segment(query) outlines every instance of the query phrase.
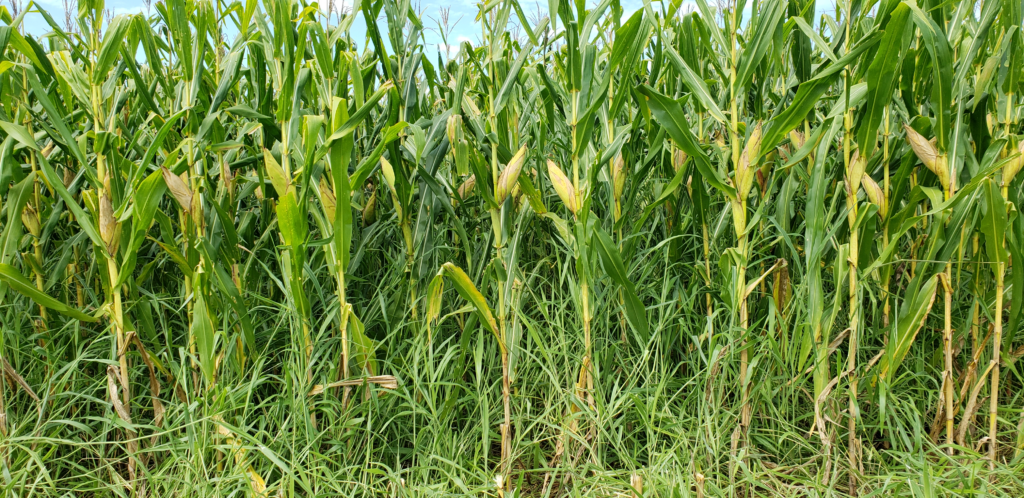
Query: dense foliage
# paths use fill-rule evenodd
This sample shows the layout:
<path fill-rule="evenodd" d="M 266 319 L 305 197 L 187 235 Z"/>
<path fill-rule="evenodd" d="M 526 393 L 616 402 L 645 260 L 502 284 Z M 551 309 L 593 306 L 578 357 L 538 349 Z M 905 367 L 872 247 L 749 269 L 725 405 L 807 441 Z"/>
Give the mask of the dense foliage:
<path fill-rule="evenodd" d="M 801 496 L 806 495 L 1021 496 L 1024 489 L 1024 338 L 1019 334 L 1024 293 L 1022 191 L 1022 1 L 842 0 L 826 13 L 812 0 L 647 3 L 629 15 L 618 2 L 553 1 L 537 16 L 515 0 L 479 4 L 479 39 L 449 50 L 450 26 L 417 13 L 408 0 L 364 0 L 340 16 L 301 0 L 167 0 L 143 14 L 112 15 L 100 0 L 82 0 L 60 23 L 34 4 L 0 12 L 0 488 L 5 496 L 416 496 L 448 493 L 517 496 Z M 46 34 L 25 31 L 26 15 L 46 21 Z"/>

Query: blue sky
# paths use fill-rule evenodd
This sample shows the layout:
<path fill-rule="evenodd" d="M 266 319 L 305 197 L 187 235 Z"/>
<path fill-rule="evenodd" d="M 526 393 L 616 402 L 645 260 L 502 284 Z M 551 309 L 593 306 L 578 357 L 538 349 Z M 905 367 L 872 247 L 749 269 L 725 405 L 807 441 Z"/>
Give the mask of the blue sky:
<path fill-rule="evenodd" d="M 448 2 L 413 0 L 413 4 L 417 11 L 421 11 L 424 24 L 427 29 L 425 35 L 428 53 L 435 51 L 444 52 L 447 48 L 453 56 L 461 41 L 469 41 L 476 46 L 480 37 L 480 28 L 474 19 L 478 11 L 477 0 L 452 0 Z M 117 14 L 146 12 L 142 0 L 106 0 L 106 8 Z M 538 17 L 548 16 L 548 1 L 521 0 L 521 5 L 532 23 Z M 64 0 L 36 0 L 37 4 L 49 12 L 56 22 L 64 24 Z M 34 12 L 26 15 L 25 28 L 32 34 L 41 35 L 50 30 L 42 17 Z M 437 23 L 442 17 L 442 10 L 447 7 L 450 29 L 448 40 L 449 47 L 445 47 L 437 31 Z M 360 48 L 364 48 L 365 26 L 361 15 L 353 25 L 352 34 Z M 626 17 L 643 6 L 643 0 L 620 0 Z M 817 13 L 821 13 L 833 10 L 835 0 L 817 0 Z M 683 0 L 681 11 L 692 11 L 697 9 L 694 0 Z M 351 6 L 355 0 L 333 0 L 336 10 L 339 5 Z M 322 0 L 321 8 L 326 11 L 328 0 Z M 654 0 L 654 8 L 660 11 L 659 0 Z M 717 4 L 716 0 L 708 0 L 709 5 Z M 589 4 L 597 4 L 596 0 L 588 0 Z M 0 3 L 7 4 L 8 0 L 0 0 Z M 514 13 L 511 20 L 516 21 Z"/>

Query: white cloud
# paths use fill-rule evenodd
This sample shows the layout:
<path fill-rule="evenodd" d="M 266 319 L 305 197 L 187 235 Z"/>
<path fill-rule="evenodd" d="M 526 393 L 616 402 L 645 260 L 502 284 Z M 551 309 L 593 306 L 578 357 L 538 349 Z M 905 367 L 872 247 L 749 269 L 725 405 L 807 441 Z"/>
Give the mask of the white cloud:
<path fill-rule="evenodd" d="M 442 51 L 446 52 L 446 56 L 449 60 L 457 57 L 460 52 L 461 45 L 455 45 L 439 43 L 437 46 L 438 51 Z"/>
<path fill-rule="evenodd" d="M 129 14 L 135 14 L 144 13 L 145 9 L 141 6 L 136 6 L 134 7 L 117 7 L 113 9 L 114 15 Z"/>

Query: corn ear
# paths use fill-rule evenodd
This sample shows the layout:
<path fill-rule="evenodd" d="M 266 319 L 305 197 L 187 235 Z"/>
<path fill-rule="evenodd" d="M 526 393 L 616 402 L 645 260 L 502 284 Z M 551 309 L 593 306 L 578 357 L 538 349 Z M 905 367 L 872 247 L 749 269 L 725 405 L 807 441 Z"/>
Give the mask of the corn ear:
<path fill-rule="evenodd" d="M 470 176 L 457 188 L 458 198 L 455 202 L 463 202 L 467 199 L 472 196 L 475 190 L 476 184 L 476 178 L 475 174 Z"/>
<path fill-rule="evenodd" d="M 526 158 L 527 147 L 524 144 L 513 157 L 499 176 L 495 192 L 495 201 L 500 205 L 508 196 L 511 190 L 516 184 Z"/>
<path fill-rule="evenodd" d="M 878 214 L 883 220 L 888 218 L 888 201 L 885 197 L 881 188 L 869 175 L 863 175 L 861 179 L 861 185 L 865 192 L 870 202 L 879 208 Z"/>
<path fill-rule="evenodd" d="M 867 161 L 860 155 L 859 150 L 854 152 L 851 158 L 849 168 L 847 172 L 846 182 L 847 194 L 855 193 L 857 188 L 862 182 Z"/>
<path fill-rule="evenodd" d="M 163 177 L 168 189 L 183 211 L 187 213 L 191 211 L 193 193 L 179 176 L 175 175 L 165 167 L 160 167 Z"/>
<path fill-rule="evenodd" d="M 621 199 L 624 189 L 626 178 L 629 172 L 621 153 L 614 158 L 612 165 L 612 178 L 614 198 L 618 200 Z M 685 154 L 681 151 L 676 151 L 683 155 L 684 157 L 683 161 L 685 161 Z"/>
<path fill-rule="evenodd" d="M 1017 155 L 1009 160 L 1003 167 L 1002 176 L 1002 185 L 1009 185 L 1024 166 L 1024 140 L 1019 142 L 1017 149 Z"/>
<path fill-rule="evenodd" d="M 944 190 L 949 191 L 955 187 L 948 168 L 948 163 L 944 155 L 940 154 L 936 146 L 936 139 L 928 140 L 924 138 L 921 134 L 908 125 L 904 124 L 907 136 L 907 140 L 915 154 L 924 165 L 937 176 Z"/>
<path fill-rule="evenodd" d="M 376 220 L 376 211 L 377 195 L 374 191 L 364 205 L 361 213 L 362 225 L 364 227 L 368 226 Z"/>
<path fill-rule="evenodd" d="M 737 191 L 740 199 L 744 199 L 748 196 L 753 184 L 755 178 L 756 170 L 751 167 L 751 163 L 754 159 L 754 155 L 760 150 L 762 133 L 762 127 L 759 121 L 752 131 L 740 158 L 739 164 L 736 167 L 736 175 Z"/>
<path fill-rule="evenodd" d="M 31 203 L 25 205 L 21 214 L 21 219 L 26 228 L 36 239 L 40 236 L 40 224 L 38 215 Z"/>
<path fill-rule="evenodd" d="M 547 160 L 547 166 L 549 177 L 558 196 L 569 211 L 576 215 L 578 210 L 576 189 L 572 183 L 561 169 L 551 160 Z"/>

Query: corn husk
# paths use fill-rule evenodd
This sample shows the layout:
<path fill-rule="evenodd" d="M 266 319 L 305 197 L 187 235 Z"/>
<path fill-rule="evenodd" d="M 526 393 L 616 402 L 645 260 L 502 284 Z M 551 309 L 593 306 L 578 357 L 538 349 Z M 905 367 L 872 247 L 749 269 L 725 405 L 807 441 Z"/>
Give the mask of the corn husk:
<path fill-rule="evenodd" d="M 614 159 L 612 163 L 612 178 L 614 198 L 618 200 L 621 199 L 624 189 L 625 181 L 629 171 L 620 152 Z M 685 158 L 685 153 L 682 154 Z"/>
<path fill-rule="evenodd" d="M 752 187 L 756 172 L 752 167 L 751 163 L 758 152 L 760 148 L 762 133 L 761 123 L 757 123 L 748 140 L 740 158 L 739 164 L 736 165 L 736 176 L 737 190 L 741 199 L 745 199 L 748 195 Z"/>
<path fill-rule="evenodd" d="M 552 160 L 548 160 L 547 165 L 549 177 L 557 194 L 562 201 L 566 208 L 574 214 L 578 211 L 576 188 L 561 169 Z"/>
<path fill-rule="evenodd" d="M 516 184 L 526 158 L 527 147 L 523 145 L 504 169 L 499 176 L 495 192 L 495 200 L 500 205 L 508 196 L 512 189 Z"/>
<path fill-rule="evenodd" d="M 871 203 L 877 206 L 879 210 L 878 213 L 882 219 L 886 219 L 888 215 L 888 203 L 880 186 L 868 175 L 863 175 L 861 179 L 861 186 L 864 190 L 866 195 Z"/>

